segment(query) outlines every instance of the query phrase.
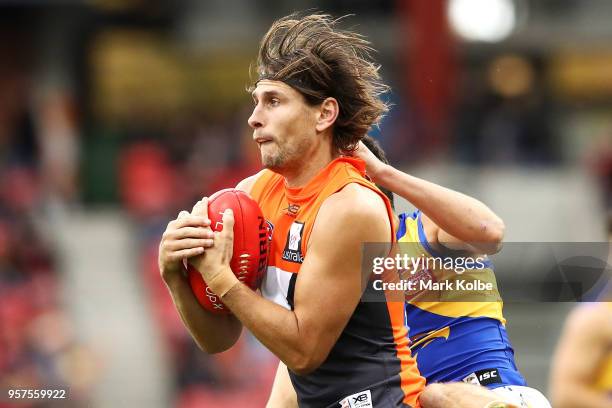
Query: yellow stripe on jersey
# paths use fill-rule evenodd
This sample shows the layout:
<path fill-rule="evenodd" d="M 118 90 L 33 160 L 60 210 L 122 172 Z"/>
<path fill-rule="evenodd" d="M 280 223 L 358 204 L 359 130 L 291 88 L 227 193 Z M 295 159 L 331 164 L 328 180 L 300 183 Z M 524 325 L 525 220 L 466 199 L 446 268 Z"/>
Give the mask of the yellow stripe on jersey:
<path fill-rule="evenodd" d="M 461 275 L 452 270 L 445 269 L 440 267 L 440 262 L 430 262 L 426 264 L 435 266 L 428 270 L 435 280 L 453 282 L 458 280 L 467 281 L 479 281 L 492 284 L 493 290 L 489 291 L 471 292 L 451 290 L 438 292 L 436 300 L 432 302 L 431 293 L 420 301 L 418 295 L 412 300 L 407 300 L 410 304 L 424 311 L 453 318 L 466 317 L 488 317 L 498 320 L 505 325 L 505 320 L 502 313 L 503 303 L 499 294 L 493 268 L 488 259 L 483 267 L 476 269 L 466 269 Z M 398 234 L 399 252 L 415 258 L 419 257 L 432 259 L 440 256 L 431 247 L 425 237 L 421 221 L 421 214 L 418 210 L 411 216 L 404 216 L 399 218 L 404 220 L 405 225 L 401 225 Z"/>

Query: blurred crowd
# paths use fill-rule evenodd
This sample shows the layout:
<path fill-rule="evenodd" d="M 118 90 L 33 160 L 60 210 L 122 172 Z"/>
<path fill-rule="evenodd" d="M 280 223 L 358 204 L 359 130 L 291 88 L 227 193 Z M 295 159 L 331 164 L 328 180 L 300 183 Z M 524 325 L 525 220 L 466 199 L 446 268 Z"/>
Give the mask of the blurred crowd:
<path fill-rule="evenodd" d="M 213 64 L 218 54 L 189 58 L 178 40 L 168 40 L 169 24 L 160 1 L 156 5 L 143 14 L 139 9 L 115 12 L 110 6 L 100 13 L 78 12 L 77 29 L 66 36 L 78 36 L 80 41 L 50 57 L 41 38 L 45 32 L 23 28 L 38 24 L 44 26 L 53 16 L 53 10 L 42 11 L 36 7 L 7 7 L 0 21 L 0 278 L 0 387 L 18 386 L 22 388 L 70 387 L 77 404 L 87 400 L 96 376 L 95 352 L 81 342 L 62 300 L 61 256 L 54 248 L 54 235 L 48 221 L 76 208 L 108 203 L 130 213 L 138 234 L 140 273 L 157 326 L 171 355 L 179 407 L 214 406 L 263 406 L 276 368 L 276 360 L 247 333 L 231 351 L 212 356 L 201 353 L 186 332 L 159 276 L 156 247 L 168 221 L 206 195 L 231 186 L 259 169 L 258 155 L 246 122 L 250 112 L 250 97 L 244 92 L 249 61 L 255 56 L 256 43 L 237 60 L 232 58 L 220 71 Z M 510 52 L 491 52 L 465 59 L 452 73 L 455 79 L 443 130 L 435 129 L 420 115 L 415 95 L 403 91 L 402 72 L 411 70 L 385 53 L 380 56 L 395 92 L 387 96 L 395 105 L 379 129 L 373 129 L 395 166 L 406 166 L 438 160 L 474 165 L 552 166 L 579 165 L 596 175 L 600 183 L 605 208 L 612 208 L 612 127 L 597 128 L 598 136 L 589 142 L 573 143 L 564 138 L 563 119 L 574 105 L 556 97 L 546 76 L 551 62 L 544 55 Z M 68 58 L 59 67 L 70 80 L 59 80 L 40 66 L 57 58 Z M 199 78 L 199 71 L 219 73 L 220 80 Z M 384 13 L 393 13 L 392 2 L 385 2 Z M 594 105 L 596 110 L 610 103 L 610 98 Z M 367 2 L 357 2 L 366 14 Z M 238 91 L 219 92 L 230 86 Z M 227 74 L 237 70 L 237 78 Z"/>
<path fill-rule="evenodd" d="M 39 95 L 41 99 L 35 99 L 28 49 L 11 40 L 24 39 L 9 26 L 2 25 L 0 32 L 0 131 L 0 389 L 46 389 L 69 388 L 71 397 L 65 406 L 80 406 L 86 403 L 95 377 L 94 357 L 91 351 L 79 338 L 69 313 L 63 305 L 61 260 L 55 250 L 53 236 L 46 216 L 56 201 L 71 203 L 75 197 L 70 162 L 66 168 L 62 156 L 70 155 L 70 143 L 61 143 L 72 136 L 65 133 L 63 103 L 56 104 L 49 99 L 51 95 Z M 44 406 L 39 402 L 25 402 L 24 406 Z"/>

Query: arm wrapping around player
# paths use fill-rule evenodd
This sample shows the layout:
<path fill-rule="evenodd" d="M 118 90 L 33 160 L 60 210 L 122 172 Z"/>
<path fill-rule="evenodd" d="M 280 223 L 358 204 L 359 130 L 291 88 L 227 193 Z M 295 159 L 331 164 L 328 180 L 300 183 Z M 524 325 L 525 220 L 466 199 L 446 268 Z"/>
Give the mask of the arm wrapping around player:
<path fill-rule="evenodd" d="M 266 405 L 266 408 L 298 408 L 297 396 L 290 379 L 286 365 L 280 360 L 276 373 L 269 399 Z"/>
<path fill-rule="evenodd" d="M 215 293 L 229 288 L 222 300 L 234 314 L 262 343 L 285 363 L 290 370 L 301 375 L 308 374 L 320 366 L 328 355 L 358 304 L 362 292 L 361 257 L 347 254 L 362 254 L 362 242 L 377 242 L 388 241 L 391 231 L 383 202 L 375 193 L 360 186 L 350 185 L 327 199 L 320 209 L 311 234 L 308 251 L 297 278 L 294 295 L 294 310 L 288 310 L 273 302 L 261 297 L 238 281 L 224 261 L 217 271 L 211 271 L 205 279 Z M 218 251 L 232 244 L 222 233 L 218 240 L 215 236 L 215 247 Z M 353 224 L 354 219 L 361 219 L 357 226 Z M 220 284 L 213 283 L 210 278 Z"/>
<path fill-rule="evenodd" d="M 422 219 L 427 237 L 434 244 L 441 244 L 452 249 L 472 249 L 480 253 L 492 254 L 498 252 L 501 248 L 505 227 L 503 221 L 483 203 L 476 199 L 455 191 L 410 175 L 380 161 L 366 146 L 361 143 L 355 155 L 365 160 L 368 174 L 374 182 L 400 195 L 422 211 L 424 215 Z M 469 245 L 466 248 L 462 243 Z"/>

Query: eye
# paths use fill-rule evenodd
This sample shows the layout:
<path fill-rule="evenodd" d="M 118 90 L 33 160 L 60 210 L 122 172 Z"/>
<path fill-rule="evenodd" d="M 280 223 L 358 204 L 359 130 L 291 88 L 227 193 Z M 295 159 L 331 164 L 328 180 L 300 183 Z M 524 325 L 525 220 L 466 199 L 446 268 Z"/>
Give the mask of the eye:
<path fill-rule="evenodd" d="M 271 98 L 269 103 L 270 103 L 271 106 L 278 106 L 280 104 L 280 100 L 277 98 Z"/>

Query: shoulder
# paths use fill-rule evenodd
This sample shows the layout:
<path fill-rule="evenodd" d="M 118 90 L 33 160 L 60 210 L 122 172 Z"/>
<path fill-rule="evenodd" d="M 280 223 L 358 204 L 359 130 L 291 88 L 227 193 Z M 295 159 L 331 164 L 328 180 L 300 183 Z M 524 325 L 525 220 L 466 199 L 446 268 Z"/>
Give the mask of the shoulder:
<path fill-rule="evenodd" d="M 252 189 L 256 182 L 266 170 L 264 170 L 266 169 L 262 170 L 256 174 L 248 177 L 244 179 L 237 184 L 236 189 L 243 191 L 249 194 L 251 193 Z"/>
<path fill-rule="evenodd" d="M 323 202 L 316 219 L 316 223 L 325 226 L 327 230 L 341 228 L 347 231 L 351 231 L 355 233 L 363 233 L 371 239 L 389 240 L 389 219 L 384 201 L 376 192 L 364 186 L 354 183 L 350 183 L 341 190 L 330 196 Z"/>
<path fill-rule="evenodd" d="M 369 211 L 378 212 L 382 210 L 386 213 L 386 207 L 383 200 L 379 194 L 370 188 L 357 183 L 349 183 L 340 190 L 327 198 L 323 204 L 324 206 L 329 205 L 337 205 L 340 203 L 351 203 L 351 209 L 358 211 Z"/>
<path fill-rule="evenodd" d="M 329 196 L 323 203 L 321 207 L 321 211 L 328 211 L 332 209 L 337 211 L 341 209 L 343 214 L 350 216 L 357 215 L 372 216 L 381 215 L 387 219 L 386 207 L 381 196 L 371 189 L 356 183 L 349 183 L 339 191 Z"/>

